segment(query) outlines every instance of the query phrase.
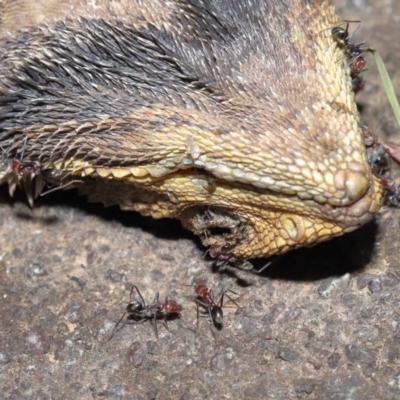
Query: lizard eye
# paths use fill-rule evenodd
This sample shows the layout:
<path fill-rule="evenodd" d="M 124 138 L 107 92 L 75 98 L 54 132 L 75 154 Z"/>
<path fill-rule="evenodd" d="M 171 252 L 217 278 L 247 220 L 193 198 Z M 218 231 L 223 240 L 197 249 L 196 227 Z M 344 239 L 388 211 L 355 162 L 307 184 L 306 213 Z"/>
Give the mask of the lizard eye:
<path fill-rule="evenodd" d="M 289 234 L 290 238 L 296 241 L 300 241 L 304 236 L 305 235 L 305 231 L 304 220 L 301 218 L 295 215 L 283 215 L 281 218 L 282 225 L 288 234 Z"/>

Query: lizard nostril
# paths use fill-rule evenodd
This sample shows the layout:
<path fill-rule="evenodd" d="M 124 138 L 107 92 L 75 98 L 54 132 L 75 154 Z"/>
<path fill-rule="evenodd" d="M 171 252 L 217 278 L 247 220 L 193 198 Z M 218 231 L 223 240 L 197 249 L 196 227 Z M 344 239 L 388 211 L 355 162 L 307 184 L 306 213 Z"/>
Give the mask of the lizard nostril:
<path fill-rule="evenodd" d="M 340 201 L 343 205 L 346 201 L 353 202 L 358 200 L 364 196 L 367 192 L 369 187 L 369 182 L 367 178 L 364 173 L 356 171 L 348 170 L 340 170 L 335 175 L 335 183 L 336 188 L 340 190 L 344 190 L 345 197 Z"/>

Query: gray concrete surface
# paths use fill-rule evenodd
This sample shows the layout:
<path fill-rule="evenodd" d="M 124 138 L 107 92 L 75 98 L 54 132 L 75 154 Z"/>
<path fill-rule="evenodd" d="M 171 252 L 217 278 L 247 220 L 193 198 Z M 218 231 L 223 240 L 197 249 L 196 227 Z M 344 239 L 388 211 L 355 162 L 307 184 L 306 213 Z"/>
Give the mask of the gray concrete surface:
<path fill-rule="evenodd" d="M 4 187 L 0 193 L 0 398 L 9 399 L 242 399 L 400 399 L 400 288 L 399 210 L 384 207 L 374 222 L 356 232 L 312 248 L 293 252 L 282 258 L 262 276 L 249 275 L 250 286 L 230 275 L 213 271 L 198 241 L 175 221 L 158 221 L 88 203 L 73 192 L 57 193 L 42 198 L 32 212 L 21 197 L 10 200 Z M 389 1 L 337 0 L 338 10 L 344 19 L 364 21 L 355 40 L 366 40 L 380 51 L 394 79 L 395 88 L 400 88 L 400 74 L 396 68 L 400 63 L 400 3 L 396 0 Z M 182 318 L 169 322 L 169 332 L 160 324 L 158 341 L 151 323 L 121 325 L 113 338 L 107 341 L 127 302 L 132 283 L 138 286 L 146 300 L 151 300 L 157 290 L 161 297 L 171 294 L 184 306 Z M 366 88 L 359 97 L 364 119 L 373 131 L 392 141 L 399 140 L 400 136 L 372 60 L 369 56 Z M 190 285 L 197 277 L 204 277 L 217 295 L 225 289 L 231 289 L 238 293 L 241 307 L 226 307 L 222 330 L 212 329 L 207 319 L 202 317 L 196 331 L 196 309 L 192 300 L 194 292 Z"/>

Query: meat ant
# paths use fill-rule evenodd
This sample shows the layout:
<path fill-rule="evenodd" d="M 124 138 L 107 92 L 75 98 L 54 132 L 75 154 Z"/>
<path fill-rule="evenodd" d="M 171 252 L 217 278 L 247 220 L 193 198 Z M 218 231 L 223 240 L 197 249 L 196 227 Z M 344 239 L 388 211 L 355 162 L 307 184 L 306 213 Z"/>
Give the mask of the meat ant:
<path fill-rule="evenodd" d="M 350 40 L 357 32 L 361 25 L 360 23 L 351 35 L 349 33 L 349 22 L 360 22 L 358 21 L 350 21 L 346 23 L 346 29 L 339 25 L 332 28 L 331 32 L 336 39 L 344 44 L 352 55 L 353 57 L 357 57 L 365 53 L 366 49 L 360 47 L 367 42 L 354 43 L 354 42 Z"/>
<path fill-rule="evenodd" d="M 36 162 L 29 162 L 19 161 L 14 159 L 11 163 L 11 168 L 12 170 L 16 175 L 21 177 L 26 176 L 38 175 L 41 173 L 41 169 L 38 163 Z"/>
<path fill-rule="evenodd" d="M 176 317 L 176 316 L 180 317 L 180 313 L 183 308 L 174 300 L 167 297 L 162 304 L 159 300 L 159 292 L 157 292 L 153 301 L 150 305 L 146 303 L 137 286 L 133 284 L 130 294 L 130 300 L 125 311 L 115 326 L 111 335 L 108 341 L 112 339 L 115 334 L 117 328 L 127 314 L 127 320 L 133 321 L 133 323 L 142 323 L 148 320 L 150 321 L 154 320 L 154 327 L 157 340 L 159 338 L 158 333 L 157 321 L 162 318 L 166 329 L 169 330 L 168 328 L 167 319 Z M 132 300 L 132 294 L 135 289 L 140 299 L 141 300 Z"/>
<path fill-rule="evenodd" d="M 80 180 L 72 180 L 64 184 L 58 184 L 63 174 L 62 170 L 55 168 L 44 168 L 36 161 L 25 161 L 13 159 L 11 162 L 11 169 L 22 185 L 31 207 L 33 207 L 34 200 L 39 196 L 43 196 L 76 183 L 84 183 Z M 49 187 L 48 191 L 42 192 L 45 186 Z"/>
<path fill-rule="evenodd" d="M 400 179 L 398 178 L 396 179 L 395 179 L 390 182 L 384 181 L 380 183 L 384 186 L 384 188 L 390 205 L 392 205 L 398 207 L 400 206 Z"/>
<path fill-rule="evenodd" d="M 216 266 L 220 268 L 220 271 L 225 269 L 227 266 L 231 266 L 247 271 L 254 270 L 255 273 L 260 274 L 266 269 L 272 265 L 274 262 L 282 256 L 271 256 L 270 260 L 268 260 L 266 264 L 258 270 L 254 269 L 254 265 L 250 261 L 246 260 L 237 259 L 232 253 L 222 253 L 221 250 L 222 246 L 215 245 L 211 245 L 209 249 L 206 251 L 205 256 L 209 254 L 211 258 L 217 259 Z"/>
<path fill-rule="evenodd" d="M 38 162 L 31 162 L 13 159 L 10 166 L 12 171 L 17 178 L 15 183 L 18 183 L 23 189 L 27 197 L 30 206 L 33 207 L 34 200 L 39 196 L 42 191 L 44 184 L 42 177 L 42 171 L 40 166 Z"/>
<path fill-rule="evenodd" d="M 377 142 L 373 150 L 369 155 L 368 160 L 372 171 L 384 189 L 384 197 L 388 202 L 388 204 L 396 207 L 400 207 L 400 179 L 399 177 L 392 179 L 386 177 L 387 173 L 390 172 L 390 162 L 392 158 L 399 163 L 399 156 L 397 148 L 377 141 Z"/>
<path fill-rule="evenodd" d="M 227 290 L 222 293 L 218 304 L 215 302 L 212 290 L 205 285 L 205 280 L 199 280 L 195 285 L 194 289 L 197 296 L 194 301 L 195 301 L 197 308 L 197 329 L 198 327 L 199 315 L 200 307 L 202 307 L 209 316 L 214 326 L 219 327 L 222 325 L 223 315 L 223 302 L 225 295 L 233 303 L 239 307 L 235 300 L 234 300 L 226 293 L 230 292 L 236 294 L 233 290 Z"/>
<path fill-rule="evenodd" d="M 49 181 L 56 180 L 60 178 L 63 172 L 59 169 L 53 168 L 42 168 L 38 162 L 32 162 L 24 161 L 13 159 L 11 162 L 11 168 L 15 175 L 19 177 L 25 178 L 29 178 L 32 180 L 37 176 L 41 176 L 45 182 Z"/>
<path fill-rule="evenodd" d="M 210 248 L 206 251 L 205 255 L 209 254 L 211 258 L 216 259 L 216 266 L 223 270 L 226 266 L 230 264 L 237 268 L 244 270 L 249 270 L 253 269 L 253 265 L 248 261 L 239 259 L 231 253 L 222 253 L 222 247 L 215 244 L 210 246 Z"/>
<path fill-rule="evenodd" d="M 362 46 L 367 42 L 354 43 L 351 39 L 355 34 L 361 25 L 360 23 L 355 30 L 350 36 L 349 31 L 349 22 L 347 22 L 345 30 L 342 26 L 336 26 L 331 29 L 332 35 L 347 48 L 352 57 L 350 64 L 350 74 L 352 79 L 353 87 L 354 92 L 357 92 L 363 88 L 364 84 L 360 74 L 364 68 L 366 64 L 366 60 L 363 54 L 368 50 Z"/>
<path fill-rule="evenodd" d="M 381 175 L 375 174 L 379 182 L 382 186 L 384 190 L 384 199 L 387 200 L 388 204 L 392 206 L 399 207 L 400 207 L 400 179 L 399 177 L 391 180 L 389 180 L 385 177 Z"/>

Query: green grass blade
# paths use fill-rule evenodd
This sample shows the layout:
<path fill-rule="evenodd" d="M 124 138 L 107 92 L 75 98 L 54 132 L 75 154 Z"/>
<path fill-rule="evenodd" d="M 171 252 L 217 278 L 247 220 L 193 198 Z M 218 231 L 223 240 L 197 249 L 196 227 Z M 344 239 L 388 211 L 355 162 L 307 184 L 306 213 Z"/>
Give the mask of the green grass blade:
<path fill-rule="evenodd" d="M 383 85 L 390 103 L 396 118 L 398 124 L 400 129 L 400 108 L 395 92 L 388 73 L 383 61 L 380 55 L 376 50 L 372 48 L 368 48 L 367 51 L 371 52 L 374 56 L 379 72 Z"/>

